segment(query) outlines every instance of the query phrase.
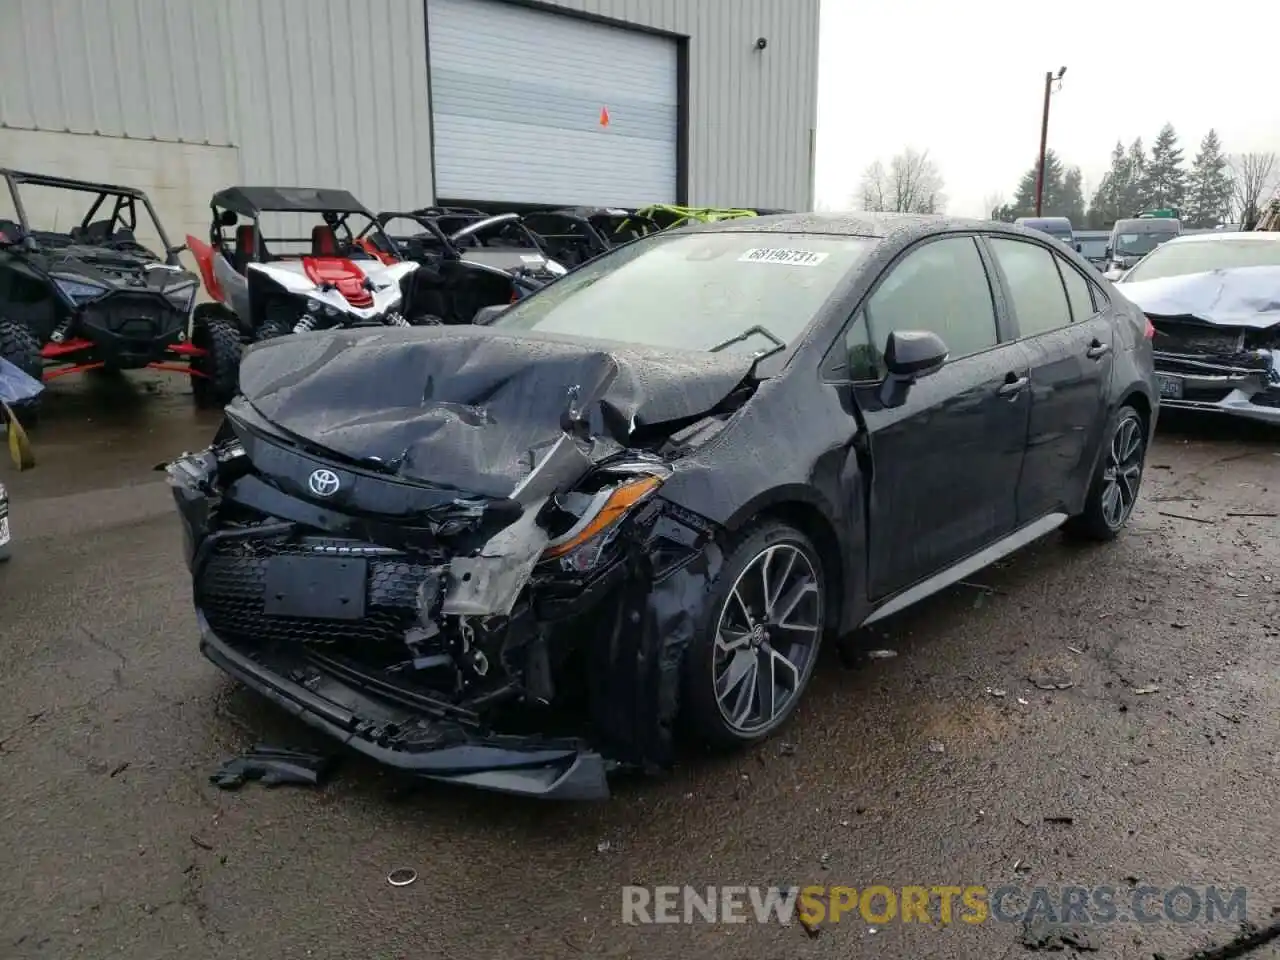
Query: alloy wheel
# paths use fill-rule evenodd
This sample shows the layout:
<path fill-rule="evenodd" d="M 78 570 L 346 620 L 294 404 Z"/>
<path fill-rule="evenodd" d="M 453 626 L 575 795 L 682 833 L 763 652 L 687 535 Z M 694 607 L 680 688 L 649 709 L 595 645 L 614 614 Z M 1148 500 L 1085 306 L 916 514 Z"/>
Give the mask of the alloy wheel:
<path fill-rule="evenodd" d="M 1101 510 L 1104 521 L 1113 530 L 1121 527 L 1128 519 L 1136 503 L 1143 466 L 1144 452 L 1144 441 L 1141 420 L 1135 415 L 1130 414 L 1122 419 L 1117 425 L 1107 452 L 1102 479 Z"/>
<path fill-rule="evenodd" d="M 717 621 L 712 669 L 715 698 L 724 722 L 737 734 L 757 735 L 781 723 L 804 688 L 816 657 L 823 628 L 824 596 L 814 564 L 804 550 L 792 543 L 769 545 L 741 570 L 724 603 Z"/>

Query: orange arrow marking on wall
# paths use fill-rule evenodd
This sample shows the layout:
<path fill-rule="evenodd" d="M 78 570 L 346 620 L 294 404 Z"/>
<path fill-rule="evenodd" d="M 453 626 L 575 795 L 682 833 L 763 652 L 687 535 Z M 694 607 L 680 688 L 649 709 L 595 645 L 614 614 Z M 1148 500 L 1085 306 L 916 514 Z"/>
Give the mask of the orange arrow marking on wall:
<path fill-rule="evenodd" d="M 610 123 L 610 115 L 607 106 L 601 108 L 599 122 L 602 127 L 607 127 Z"/>

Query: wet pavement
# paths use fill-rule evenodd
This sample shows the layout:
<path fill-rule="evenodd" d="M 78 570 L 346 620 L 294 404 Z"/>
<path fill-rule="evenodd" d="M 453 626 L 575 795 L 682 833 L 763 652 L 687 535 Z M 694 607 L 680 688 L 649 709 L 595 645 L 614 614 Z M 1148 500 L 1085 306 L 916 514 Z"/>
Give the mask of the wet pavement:
<path fill-rule="evenodd" d="M 1142 503 L 1127 534 L 1107 547 L 1070 547 L 1056 535 L 889 622 L 866 641 L 898 654 L 850 669 L 829 655 L 793 724 L 768 744 L 732 758 L 688 757 L 667 778 L 623 780 L 606 804 L 552 805 L 407 782 L 350 757 L 323 789 L 250 785 L 228 794 L 207 781 L 222 760 L 254 744 L 317 745 L 311 732 L 226 679 L 198 655 L 177 526 L 156 463 L 207 442 L 217 424 L 167 380 L 155 394 L 102 382 L 109 410 L 79 387 L 59 388 L 34 439 L 40 464 L 31 474 L 3 473 L 12 495 L 16 541 L 13 561 L 0 570 L 0 635 L 5 695 L 0 698 L 0 902 L 0 957 L 690 957 L 1001 957 L 1028 954 L 1017 923 L 867 923 L 854 911 L 809 933 L 799 924 L 623 924 L 621 885 L 926 885 L 1114 885 L 1121 900 L 1135 885 L 1247 887 L 1249 918 L 1265 924 L 1280 901 L 1280 761 L 1280 434 L 1218 420 L 1167 420 L 1149 462 Z M 1098 957 L 1176 958 L 1236 934 L 1234 923 L 1094 924 L 1087 936 Z M 407 866 L 420 875 L 410 886 L 389 886 L 388 872 Z"/>

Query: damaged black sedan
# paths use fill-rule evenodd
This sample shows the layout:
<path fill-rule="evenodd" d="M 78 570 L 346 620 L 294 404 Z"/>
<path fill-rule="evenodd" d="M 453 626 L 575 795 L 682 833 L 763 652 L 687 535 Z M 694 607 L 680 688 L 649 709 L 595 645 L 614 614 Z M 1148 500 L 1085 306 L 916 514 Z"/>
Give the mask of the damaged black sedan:
<path fill-rule="evenodd" d="M 440 780 L 544 797 L 603 797 L 609 770 L 668 766 L 678 730 L 727 748 L 762 740 L 790 717 L 809 681 L 821 641 L 894 612 L 1058 527 L 1102 541 L 1119 533 L 1133 509 L 1157 404 L 1145 319 L 1075 254 L 1019 227 L 936 218 L 779 216 L 728 221 L 650 236 L 601 256 L 481 325 L 305 333 L 251 348 L 215 444 L 167 466 L 183 527 L 203 652 L 222 669 L 337 739 L 389 765 Z"/>

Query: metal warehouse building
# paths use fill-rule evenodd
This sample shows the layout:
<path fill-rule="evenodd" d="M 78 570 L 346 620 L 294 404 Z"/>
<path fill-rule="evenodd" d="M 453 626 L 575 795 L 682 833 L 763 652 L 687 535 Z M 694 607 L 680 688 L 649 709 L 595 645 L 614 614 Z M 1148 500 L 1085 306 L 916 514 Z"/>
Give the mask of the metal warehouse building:
<path fill-rule="evenodd" d="M 101 0 L 1 0 L 0 5 L 0 165 L 146 188 L 173 235 L 207 230 L 209 196 L 230 183 L 346 187 L 375 209 L 420 207 L 437 201 L 638 206 L 652 202 L 810 209 L 812 204 L 819 0 Z"/>

